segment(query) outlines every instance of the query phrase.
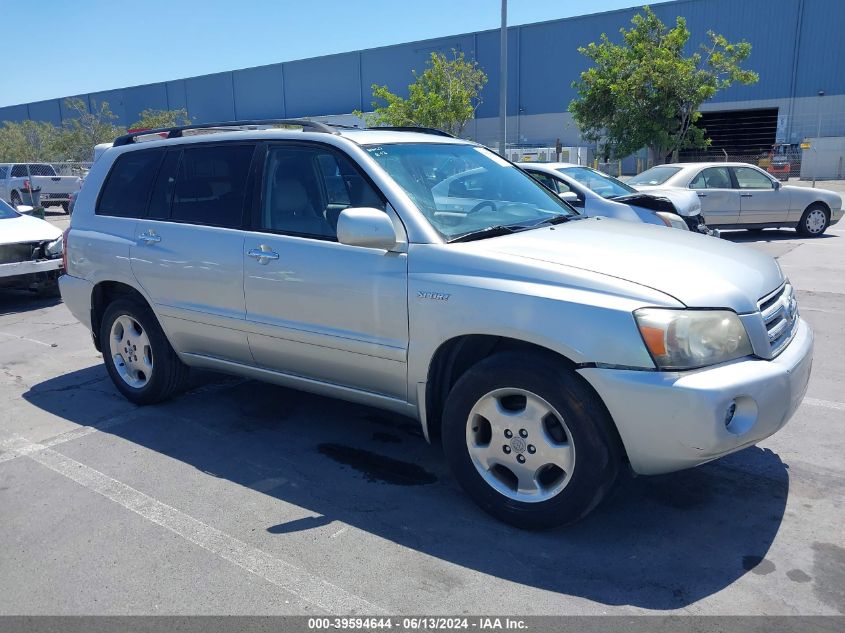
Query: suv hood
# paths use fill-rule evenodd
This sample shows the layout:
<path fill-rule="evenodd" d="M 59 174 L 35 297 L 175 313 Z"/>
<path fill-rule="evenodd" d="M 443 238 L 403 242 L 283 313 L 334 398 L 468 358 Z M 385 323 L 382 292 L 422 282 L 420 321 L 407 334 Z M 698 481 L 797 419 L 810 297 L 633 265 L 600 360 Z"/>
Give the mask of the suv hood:
<path fill-rule="evenodd" d="M 741 313 L 756 312 L 759 299 L 777 289 L 785 281 L 779 266 L 773 258 L 748 247 L 703 235 L 644 224 L 627 223 L 605 218 L 587 218 L 550 227 L 545 227 L 467 243 L 487 251 L 591 271 L 628 281 L 660 291 L 673 297 L 688 307 L 729 308 Z"/>

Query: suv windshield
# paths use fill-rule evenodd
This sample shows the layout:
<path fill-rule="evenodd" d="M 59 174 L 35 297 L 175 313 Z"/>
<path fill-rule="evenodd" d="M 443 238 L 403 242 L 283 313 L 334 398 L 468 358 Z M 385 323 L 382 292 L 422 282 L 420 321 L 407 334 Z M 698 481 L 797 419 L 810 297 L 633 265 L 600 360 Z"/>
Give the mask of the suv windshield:
<path fill-rule="evenodd" d="M 365 147 L 370 155 L 404 190 L 438 232 L 447 239 L 452 239 L 494 227 L 529 226 L 560 216 L 576 216 L 575 211 L 527 174 L 489 150 L 474 145 L 450 144 L 409 143 L 405 144 L 388 144 Z"/>
<path fill-rule="evenodd" d="M 628 185 L 640 185 L 644 186 L 653 185 L 661 185 L 681 170 L 677 167 L 661 166 L 655 166 L 627 180 Z"/>
<path fill-rule="evenodd" d="M 9 204 L 2 200 L 0 200 L 0 219 L 7 219 L 19 217 L 19 215 Z"/>
<path fill-rule="evenodd" d="M 627 195 L 633 193 L 638 193 L 635 189 L 616 179 L 607 175 L 589 168 L 583 167 L 568 167 L 558 169 L 558 171 L 574 179 L 602 197 L 609 199 Z"/>

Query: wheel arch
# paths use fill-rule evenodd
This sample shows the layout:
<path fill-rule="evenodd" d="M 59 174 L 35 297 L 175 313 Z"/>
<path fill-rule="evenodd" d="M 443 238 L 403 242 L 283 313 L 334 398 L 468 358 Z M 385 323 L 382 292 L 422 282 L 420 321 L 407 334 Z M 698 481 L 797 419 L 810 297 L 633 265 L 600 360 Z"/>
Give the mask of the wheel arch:
<path fill-rule="evenodd" d="M 574 376 L 596 395 L 597 399 L 605 406 L 600 396 L 588 381 L 577 372 L 578 364 L 563 354 L 538 344 L 518 339 L 496 335 L 467 334 L 453 337 L 442 343 L 437 349 L 430 360 L 427 377 L 424 407 L 425 412 L 424 421 L 426 437 L 433 441 L 441 437 L 442 414 L 447 396 L 457 381 L 470 367 L 496 353 L 508 351 L 515 351 L 540 355 L 556 363 L 560 363 L 572 371 Z M 626 462 L 627 455 L 614 421 L 613 430 Z M 613 419 L 605 407 L 610 419 Z"/>
<path fill-rule="evenodd" d="M 94 285 L 91 295 L 91 329 L 95 347 L 98 351 L 102 351 L 99 333 L 106 308 L 113 301 L 118 298 L 134 298 L 148 306 L 155 316 L 155 312 L 146 297 L 136 288 L 124 282 L 109 280 L 104 280 Z"/>

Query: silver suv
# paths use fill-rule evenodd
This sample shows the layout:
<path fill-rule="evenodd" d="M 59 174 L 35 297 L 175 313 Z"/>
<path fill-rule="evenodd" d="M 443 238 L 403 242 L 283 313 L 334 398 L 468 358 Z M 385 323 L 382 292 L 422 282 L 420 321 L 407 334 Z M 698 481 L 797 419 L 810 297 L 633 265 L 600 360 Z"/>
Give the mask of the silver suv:
<path fill-rule="evenodd" d="M 516 526 L 536 528 L 576 521 L 597 505 L 626 465 L 641 474 L 663 473 L 698 465 L 758 442 L 785 425 L 805 394 L 812 358 L 813 334 L 798 314 L 793 288 L 773 259 L 756 251 L 699 234 L 599 218 L 585 218 L 515 166 L 484 147 L 432 131 L 346 129 L 289 120 L 282 129 L 235 123 L 179 128 L 120 138 L 94 165 L 79 195 L 66 239 L 67 273 L 59 280 L 65 304 L 90 329 L 116 387 L 133 403 L 152 404 L 174 395 L 185 382 L 189 366 L 218 370 L 383 408 L 418 419 L 426 439 L 440 441 L 455 478 L 484 510 Z M 469 173 L 446 188 L 436 186 L 456 174 Z"/>

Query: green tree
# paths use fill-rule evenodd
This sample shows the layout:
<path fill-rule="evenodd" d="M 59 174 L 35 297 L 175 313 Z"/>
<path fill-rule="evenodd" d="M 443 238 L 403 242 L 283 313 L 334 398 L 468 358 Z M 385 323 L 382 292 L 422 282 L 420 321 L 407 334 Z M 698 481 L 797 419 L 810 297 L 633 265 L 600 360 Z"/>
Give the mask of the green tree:
<path fill-rule="evenodd" d="M 166 110 L 146 109 L 141 112 L 139 120 L 129 126 L 129 129 L 152 129 L 174 127 L 188 125 L 192 122 L 185 107 L 180 109 Z"/>
<path fill-rule="evenodd" d="M 385 85 L 372 84 L 372 91 L 374 112 L 366 116 L 367 126 L 416 126 L 437 128 L 459 136 L 463 131 L 468 121 L 472 119 L 482 100 L 479 95 L 488 77 L 475 61 L 467 61 L 462 53 L 453 50 L 452 59 L 441 53 L 433 52 L 425 70 L 419 75 L 413 70 L 415 81 L 409 85 L 407 100 L 393 93 Z M 359 110 L 357 116 L 365 116 Z"/>
<path fill-rule="evenodd" d="M 65 101 L 66 108 L 75 115 L 65 120 L 59 131 L 56 146 L 61 159 L 71 161 L 92 161 L 93 147 L 99 143 L 110 142 L 125 132 L 124 128 L 118 126 L 113 122 L 118 118 L 110 111 L 108 102 L 93 103 L 90 111 L 81 99 L 71 98 Z"/>
<path fill-rule="evenodd" d="M 0 162 L 38 162 L 55 160 L 57 151 L 58 131 L 51 123 L 26 120 L 21 122 L 15 122 L 5 121 L 0 129 Z"/>
<path fill-rule="evenodd" d="M 655 161 L 659 162 L 685 148 L 705 148 L 710 142 L 703 130 L 695 125 L 701 116 L 700 105 L 734 83 L 751 84 L 759 80 L 757 73 L 740 67 L 751 53 L 751 44 L 745 41 L 730 44 L 724 36 L 708 31 L 708 42 L 691 55 L 683 54 L 690 35 L 683 17 L 677 17 L 675 26 L 669 30 L 646 5 L 641 13 L 633 17 L 631 30 L 619 29 L 624 43 L 616 45 L 604 33 L 599 40 L 577 50 L 593 62 L 593 66 L 582 73 L 572 85 L 580 96 L 568 107 L 586 140 L 603 142 L 605 154 L 615 150 L 616 156 L 626 156 L 648 146 Z"/>

